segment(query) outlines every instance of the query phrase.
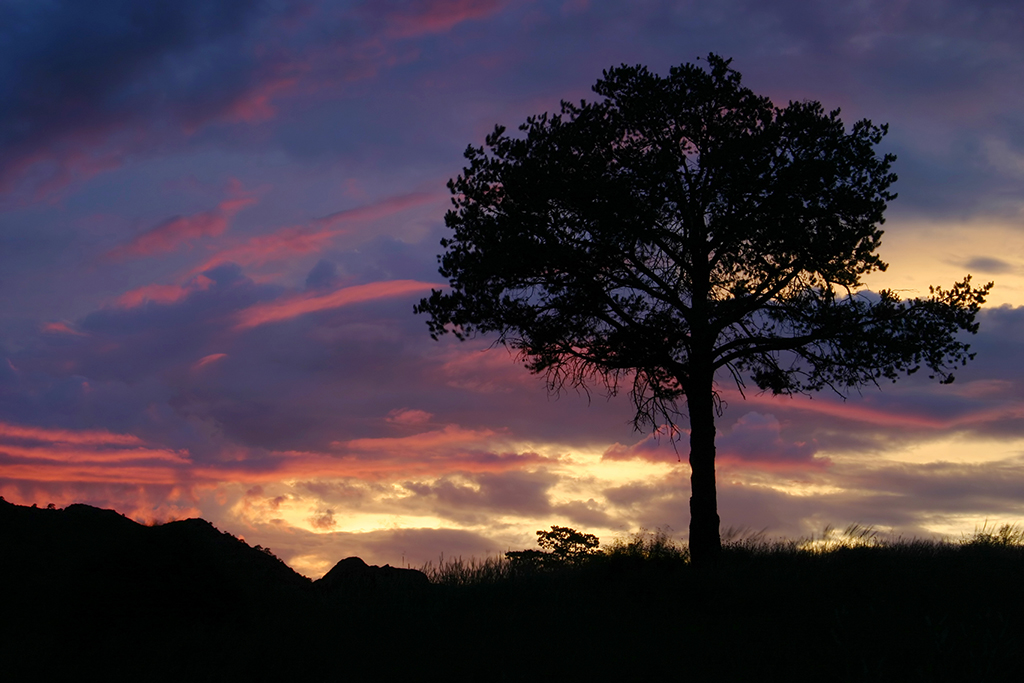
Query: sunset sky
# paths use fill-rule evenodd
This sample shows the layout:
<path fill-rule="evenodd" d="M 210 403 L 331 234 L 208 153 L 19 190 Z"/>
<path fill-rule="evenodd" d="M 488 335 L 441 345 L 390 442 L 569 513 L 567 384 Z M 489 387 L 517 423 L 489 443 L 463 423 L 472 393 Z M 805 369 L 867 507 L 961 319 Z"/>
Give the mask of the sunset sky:
<path fill-rule="evenodd" d="M 867 283 L 917 297 L 970 275 L 996 284 L 971 344 L 978 357 L 947 387 L 917 378 L 842 398 L 741 396 L 722 378 L 728 407 L 718 426 L 719 503 L 723 526 L 794 538 L 857 522 L 900 535 L 960 537 L 979 526 L 1024 521 L 1024 5 L 1017 0 L 869 0 L 853 3 L 799 1 L 397 0 L 151 0 L 23 0 L 0 4 L 0 494 L 15 504 L 88 502 L 148 522 L 199 516 L 278 555 L 303 575 L 318 577 L 344 556 L 412 567 L 443 556 L 483 557 L 533 545 L 536 530 L 564 524 L 611 540 L 645 526 L 685 539 L 689 490 L 686 451 L 632 430 L 629 399 L 567 393 L 556 397 L 491 339 L 432 341 L 413 305 L 445 280 L 436 271 L 449 195 L 445 182 L 462 170 L 466 145 L 479 145 L 497 122 L 514 129 L 530 115 L 556 110 L 561 99 L 596 98 L 589 89 L 609 66 L 643 64 L 658 73 L 714 52 L 730 58 L 747 86 L 777 102 L 816 99 L 851 123 L 864 117 L 891 127 L 879 151 L 896 153 L 899 198 L 890 205 L 880 253 L 891 267 Z"/>

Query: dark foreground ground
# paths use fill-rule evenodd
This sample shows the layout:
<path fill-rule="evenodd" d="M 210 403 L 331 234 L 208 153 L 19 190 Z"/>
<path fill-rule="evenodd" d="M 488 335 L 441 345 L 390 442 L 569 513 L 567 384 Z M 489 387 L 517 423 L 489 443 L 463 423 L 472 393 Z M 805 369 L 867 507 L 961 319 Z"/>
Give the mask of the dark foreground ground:
<path fill-rule="evenodd" d="M 507 565 L 434 575 L 435 584 L 410 573 L 374 573 L 351 561 L 327 580 L 310 582 L 273 557 L 198 519 L 145 528 L 116 513 L 83 506 L 47 511 L 0 502 L 0 677 L 4 680 L 256 680 L 260 681 L 435 680 L 456 681 L 613 680 L 1006 681 L 1024 681 L 1024 546 L 993 541 L 954 545 L 915 543 L 840 549 L 823 555 L 755 544 L 730 548 L 718 573 L 697 573 L 678 553 L 640 544 L 592 559 L 581 566 L 550 571 L 510 571 Z"/>

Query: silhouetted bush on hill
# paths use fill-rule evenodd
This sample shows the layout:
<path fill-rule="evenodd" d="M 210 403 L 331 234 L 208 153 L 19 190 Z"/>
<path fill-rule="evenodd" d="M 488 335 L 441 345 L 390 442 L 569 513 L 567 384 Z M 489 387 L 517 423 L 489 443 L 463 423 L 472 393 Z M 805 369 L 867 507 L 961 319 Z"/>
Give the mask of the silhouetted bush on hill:
<path fill-rule="evenodd" d="M 0 501 L 0 659 L 5 680 L 81 678 L 91 673 L 105 680 L 313 680 L 422 678 L 447 680 L 624 679 L 902 681 L 1021 680 L 1018 646 L 1024 639 L 1024 550 L 1012 528 L 979 533 L 959 544 L 907 541 L 881 542 L 869 533 L 825 537 L 807 542 L 769 542 L 755 535 L 729 541 L 719 572 L 695 571 L 683 547 L 658 531 L 615 542 L 580 562 L 542 570 L 511 570 L 507 559 L 449 560 L 425 568 L 430 579 L 390 567 L 369 567 L 356 557 L 340 561 L 331 580 L 308 581 L 272 556 L 196 519 L 145 528 L 114 512 L 74 505 L 62 511 L 19 507 Z"/>

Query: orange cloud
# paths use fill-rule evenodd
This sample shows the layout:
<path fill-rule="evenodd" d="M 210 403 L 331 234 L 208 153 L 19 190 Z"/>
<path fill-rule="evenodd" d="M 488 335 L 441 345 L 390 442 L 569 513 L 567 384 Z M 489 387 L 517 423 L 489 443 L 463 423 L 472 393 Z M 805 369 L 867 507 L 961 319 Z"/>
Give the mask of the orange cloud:
<path fill-rule="evenodd" d="M 143 440 L 133 434 L 119 434 L 101 430 L 77 430 L 55 429 L 0 423 L 0 455 L 4 460 L 0 474 L 5 481 L 16 480 L 46 482 L 96 482 L 141 484 L 174 483 L 182 479 L 182 468 L 192 464 L 186 452 L 147 446 Z"/>
<path fill-rule="evenodd" d="M 323 480 L 335 478 L 350 478 L 372 481 L 445 475 L 455 472 L 466 473 L 501 472 L 533 466 L 545 461 L 543 457 L 532 452 L 516 453 L 485 453 L 485 457 L 472 454 L 447 453 L 444 457 L 410 457 L 408 452 L 401 457 L 379 457 L 374 459 L 306 452 L 290 451 L 275 453 L 290 457 L 276 469 L 272 470 L 238 472 L 234 480 L 252 483 L 259 482 L 274 483 L 289 479 L 306 480 Z M 202 469 L 193 471 L 194 476 L 209 480 L 226 481 L 227 472 L 221 469 Z"/>
<path fill-rule="evenodd" d="M 22 426 L 5 423 L 0 423 L 0 439 L 11 439 L 28 440 L 52 443 L 94 444 L 111 445 L 140 445 L 144 442 L 137 436 L 129 434 L 118 434 L 103 430 L 91 430 L 79 431 Z"/>
<path fill-rule="evenodd" d="M 179 483 L 182 479 L 182 473 L 178 468 L 170 467 L 132 466 L 121 465 L 114 467 L 75 463 L 62 466 L 55 466 L 51 463 L 29 462 L 16 462 L 3 464 L 3 479 L 40 482 L 125 484 L 130 486 L 151 485 L 171 485 Z"/>
<path fill-rule="evenodd" d="M 73 464 L 104 464 L 151 460 L 157 460 L 185 464 L 190 462 L 188 458 L 177 452 L 163 449 L 151 449 L 147 448 L 98 450 L 69 448 L 65 446 L 18 446 L 7 444 L 0 444 L 0 452 L 13 457 Z"/>
<path fill-rule="evenodd" d="M 240 312 L 236 329 L 244 329 L 297 317 L 308 313 L 336 308 L 356 303 L 426 291 L 441 285 L 408 280 L 395 280 L 378 282 L 345 288 L 326 294 L 304 294 L 282 301 L 256 305 Z"/>
<path fill-rule="evenodd" d="M 439 448 L 465 447 L 469 445 L 484 447 L 493 440 L 497 433 L 490 429 L 476 430 L 462 428 L 456 425 L 447 425 L 443 428 L 403 437 L 364 438 L 332 443 L 333 446 L 347 452 L 367 455 L 380 454 L 389 454 L 398 455 L 410 453 L 436 452 Z"/>

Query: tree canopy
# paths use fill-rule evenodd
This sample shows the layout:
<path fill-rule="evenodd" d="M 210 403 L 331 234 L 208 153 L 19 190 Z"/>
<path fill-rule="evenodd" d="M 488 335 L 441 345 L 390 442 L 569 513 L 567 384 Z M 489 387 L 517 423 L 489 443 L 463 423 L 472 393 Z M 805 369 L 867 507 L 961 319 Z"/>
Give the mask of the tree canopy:
<path fill-rule="evenodd" d="M 877 255 L 887 203 L 893 199 L 893 155 L 875 153 L 888 128 L 862 119 L 847 130 L 837 109 L 827 113 L 819 102 L 791 102 L 783 108 L 747 89 L 727 59 L 711 54 L 705 67 L 685 63 L 662 78 L 641 65 L 612 68 L 594 86 L 598 101 L 563 102 L 560 114 L 531 116 L 512 136 L 499 124 L 481 146 L 466 149 L 467 168 L 448 184 L 454 205 L 445 218 L 454 235 L 441 241 L 440 272 L 451 284 L 422 300 L 415 310 L 429 315 L 430 335 L 496 333 L 498 342 L 516 350 L 531 372 L 544 374 L 552 389 L 601 383 L 613 394 L 627 381 L 637 429 L 674 422 L 683 398 L 690 429 L 691 501 L 690 550 L 695 563 L 716 559 L 720 543 L 714 475 L 714 421 L 722 408 L 716 381 L 725 376 L 743 391 L 749 383 L 774 394 L 806 393 L 828 388 L 839 392 L 927 369 L 931 378 L 952 383 L 954 369 L 974 357 L 957 333 L 978 331 L 975 317 L 991 285 L 973 287 L 969 276 L 949 289 L 932 288 L 928 297 L 903 300 L 894 291 L 868 292 L 862 276 L 888 267 Z"/>

